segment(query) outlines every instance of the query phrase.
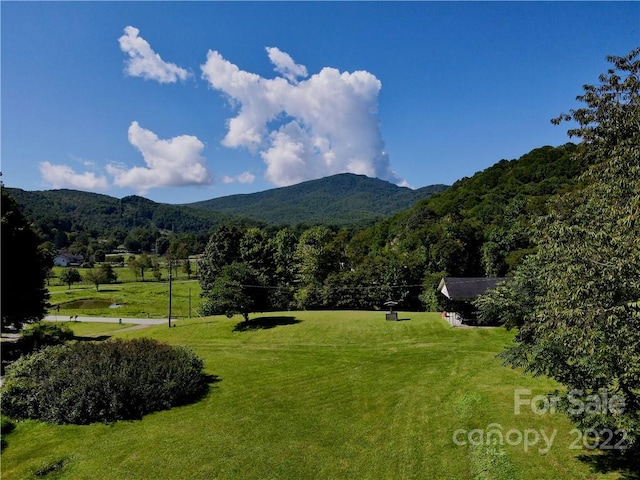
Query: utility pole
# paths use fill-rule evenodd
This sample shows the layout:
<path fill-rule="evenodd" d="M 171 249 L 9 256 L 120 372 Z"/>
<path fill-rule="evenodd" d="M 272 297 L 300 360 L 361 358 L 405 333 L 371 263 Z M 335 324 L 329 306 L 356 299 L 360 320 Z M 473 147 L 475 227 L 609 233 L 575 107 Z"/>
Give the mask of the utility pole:
<path fill-rule="evenodd" d="M 171 327 L 172 304 L 172 268 L 171 261 L 169 261 L 168 277 L 169 283 L 169 293 L 168 314 L 168 325 L 170 329 Z"/>

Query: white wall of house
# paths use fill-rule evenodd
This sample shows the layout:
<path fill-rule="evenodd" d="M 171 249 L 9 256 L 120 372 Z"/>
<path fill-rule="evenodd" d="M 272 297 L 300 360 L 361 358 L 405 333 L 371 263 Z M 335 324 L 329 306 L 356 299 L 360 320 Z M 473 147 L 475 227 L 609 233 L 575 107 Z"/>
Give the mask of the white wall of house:
<path fill-rule="evenodd" d="M 453 326 L 461 326 L 463 323 L 463 318 L 459 313 L 455 312 L 444 312 L 443 316 L 448 323 Z"/>
<path fill-rule="evenodd" d="M 60 266 L 65 267 L 69 266 L 69 259 L 65 257 L 61 256 L 56 256 L 53 261 L 54 265 L 56 266 Z"/>

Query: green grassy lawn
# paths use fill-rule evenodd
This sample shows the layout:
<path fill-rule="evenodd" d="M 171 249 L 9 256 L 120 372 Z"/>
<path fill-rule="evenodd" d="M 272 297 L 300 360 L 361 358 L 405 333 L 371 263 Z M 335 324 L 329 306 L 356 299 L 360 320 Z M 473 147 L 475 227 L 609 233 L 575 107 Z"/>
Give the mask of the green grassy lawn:
<path fill-rule="evenodd" d="M 46 478 L 73 479 L 404 479 L 595 479 L 619 477 L 595 473 L 577 457 L 589 452 L 568 449 L 575 436 L 569 433 L 573 427 L 562 414 L 535 415 L 530 409 L 514 415 L 514 389 L 531 389 L 534 395 L 556 388 L 549 380 L 524 377 L 518 372 L 504 367 L 495 356 L 511 342 L 514 333 L 499 329 L 453 329 L 434 313 L 401 314 L 410 321 L 387 322 L 381 312 L 289 312 L 264 315 L 261 323 L 272 328 L 236 330 L 241 318 L 211 317 L 177 321 L 177 327 L 157 326 L 111 334 L 124 338 L 146 336 L 178 345 L 186 345 L 204 359 L 207 371 L 220 377 L 203 400 L 190 405 L 146 416 L 143 420 L 81 426 L 55 426 L 32 421 L 20 422 L 7 438 L 8 446 L 2 454 L 2 479 L 34 478 L 37 471 L 52 470 Z M 504 445 L 504 454 L 491 456 L 489 449 L 455 445 L 452 438 L 457 429 L 485 429 L 494 422 L 504 429 L 557 431 L 551 450 L 544 455 L 537 451 L 542 446 Z M 71 324 L 72 329 L 88 327 Z"/>
<path fill-rule="evenodd" d="M 67 318 L 72 315 L 87 316 L 150 318 L 166 318 L 168 314 L 168 282 L 157 282 L 141 282 L 121 283 L 101 285 L 97 292 L 94 286 L 84 285 L 74 285 L 69 290 L 67 286 L 49 286 L 51 308 L 48 314 L 53 315 L 57 314 L 62 318 Z M 189 316 L 189 295 L 191 298 L 191 306 L 192 316 L 196 315 L 201 289 L 198 280 L 179 280 L 172 282 L 172 317 L 185 318 Z M 72 309 L 70 302 L 79 300 L 93 300 L 92 305 L 77 305 Z M 120 304 L 119 308 L 109 308 L 110 304 Z"/>
<path fill-rule="evenodd" d="M 104 323 L 82 322 L 75 323 L 75 322 L 64 323 L 70 327 L 76 337 L 88 337 L 111 336 L 123 329 L 135 326 L 134 324 L 129 324 L 125 323 L 121 324 L 115 323 Z"/>

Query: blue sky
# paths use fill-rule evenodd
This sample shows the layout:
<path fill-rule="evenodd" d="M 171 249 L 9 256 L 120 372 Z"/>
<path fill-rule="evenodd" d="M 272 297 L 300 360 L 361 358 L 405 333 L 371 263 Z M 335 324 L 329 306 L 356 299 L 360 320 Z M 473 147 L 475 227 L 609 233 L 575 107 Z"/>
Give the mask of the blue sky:
<path fill-rule="evenodd" d="M 623 55 L 640 44 L 640 3 L 636 2 L 255 2 L 46 2 L 1 2 L 1 146 L 3 182 L 8 186 L 32 190 L 69 187 L 120 197 L 137 193 L 159 202 L 184 203 L 238 193 L 248 193 L 347 171 L 368 174 L 415 188 L 436 183 L 450 184 L 504 159 L 516 158 L 539 146 L 565 144 L 567 125 L 552 126 L 549 119 L 578 106 L 574 98 L 608 68 L 606 55 Z"/>

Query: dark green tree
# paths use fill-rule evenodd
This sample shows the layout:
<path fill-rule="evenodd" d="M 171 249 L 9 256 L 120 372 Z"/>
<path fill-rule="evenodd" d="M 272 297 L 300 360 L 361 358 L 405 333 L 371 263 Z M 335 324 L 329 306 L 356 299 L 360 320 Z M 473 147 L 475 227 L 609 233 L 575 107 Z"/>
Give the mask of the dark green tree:
<path fill-rule="evenodd" d="M 298 273 L 298 281 L 300 286 L 296 294 L 296 300 L 301 308 L 315 308 L 323 306 L 322 289 L 325 279 L 333 272 L 338 271 L 338 265 L 334 264 L 334 251 L 329 247 L 334 236 L 330 229 L 324 226 L 310 228 L 302 233 L 296 247 L 295 256 Z"/>
<path fill-rule="evenodd" d="M 198 262 L 199 281 L 204 292 L 211 289 L 215 280 L 221 273 L 224 267 L 240 260 L 239 244 L 243 236 L 242 230 L 235 226 L 222 225 L 216 229 L 210 238 L 205 249 L 203 257 Z"/>
<path fill-rule="evenodd" d="M 110 263 L 102 263 L 99 268 L 104 274 L 105 279 L 105 283 L 114 283 L 116 282 L 118 277 L 117 274 Z"/>
<path fill-rule="evenodd" d="M 191 279 L 191 275 L 193 274 L 193 270 L 192 266 L 191 261 L 187 258 L 184 263 L 183 268 L 184 273 L 187 275 L 188 279 Z"/>
<path fill-rule="evenodd" d="M 269 290 L 270 298 L 270 303 L 274 310 L 287 310 L 292 306 L 294 298 L 295 288 L 296 265 L 295 260 L 295 252 L 297 241 L 295 234 L 289 228 L 282 228 L 269 238 L 270 247 L 273 257 L 273 265 L 275 269 L 274 275 L 271 284 L 276 287 Z"/>
<path fill-rule="evenodd" d="M 537 290 L 528 313 L 521 309 L 523 316 L 515 345 L 503 355 L 508 364 L 532 373 L 551 377 L 565 385 L 568 394 L 585 402 L 593 395 L 619 396 L 624 402 L 623 412 L 599 408 L 568 410 L 572 419 L 583 429 L 598 432 L 605 438 L 613 433 L 613 444 L 624 434 L 630 447 L 626 455 L 637 454 L 640 443 L 640 315 L 638 307 L 640 291 L 640 47 L 624 57 L 608 57 L 612 67 L 599 78 L 601 84 L 584 86 L 584 95 L 577 97 L 585 106 L 555 119 L 555 123 L 565 120 L 575 122 L 577 127 L 569 130 L 569 135 L 584 139 L 576 153 L 593 165 L 583 178 L 584 188 L 559 197 L 551 206 L 550 213 L 539 226 L 539 249 L 531 264 L 535 268 L 528 273 L 537 280 Z"/>
<path fill-rule="evenodd" d="M 241 262 L 228 265 L 223 268 L 220 275 L 214 281 L 210 289 L 202 292 L 204 299 L 200 306 L 200 314 L 205 315 L 214 315 L 223 314 L 230 317 L 236 314 L 241 314 L 245 321 L 249 321 L 249 313 L 259 311 L 265 311 L 269 308 L 267 290 L 259 273 L 249 265 Z"/>
<path fill-rule="evenodd" d="M 85 280 L 91 283 L 95 286 L 97 292 L 99 290 L 99 286 L 102 284 L 108 283 L 108 279 L 107 274 L 103 269 L 97 268 L 90 268 L 84 275 Z"/>
<path fill-rule="evenodd" d="M 150 255 L 146 253 L 142 253 L 141 255 L 136 256 L 134 260 L 130 262 L 130 267 L 137 269 L 141 276 L 141 279 L 144 283 L 144 277 L 145 271 L 147 271 L 154 268 L 154 264 L 153 259 Z"/>
<path fill-rule="evenodd" d="M 39 321 L 45 316 L 48 306 L 49 295 L 46 288 L 47 274 L 51 267 L 47 257 L 43 251 L 38 248 L 40 240 L 32 228 L 27 218 L 23 215 L 14 199 L 7 194 L 2 186 L 1 199 L 1 252 L 0 256 L 2 277 L 1 284 L 2 318 L 2 331 L 9 327 L 20 329 L 24 324 Z"/>
<path fill-rule="evenodd" d="M 72 284 L 82 282 L 82 277 L 80 273 L 77 269 L 73 268 L 66 268 L 60 275 L 60 281 L 68 285 L 68 289 L 71 289 Z"/>

